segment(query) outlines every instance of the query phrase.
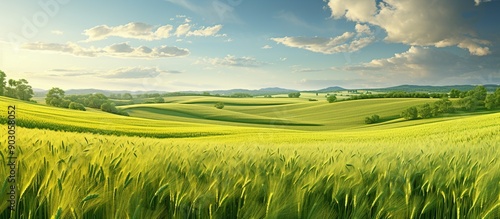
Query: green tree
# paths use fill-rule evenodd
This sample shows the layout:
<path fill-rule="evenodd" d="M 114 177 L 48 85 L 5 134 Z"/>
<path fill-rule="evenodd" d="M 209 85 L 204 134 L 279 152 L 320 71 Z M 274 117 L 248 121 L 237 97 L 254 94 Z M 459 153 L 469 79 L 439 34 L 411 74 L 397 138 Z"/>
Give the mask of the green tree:
<path fill-rule="evenodd" d="M 218 102 L 213 106 L 218 109 L 223 109 L 225 107 L 224 103 L 220 102 Z"/>
<path fill-rule="evenodd" d="M 85 101 L 85 105 L 92 108 L 100 109 L 102 105 L 103 104 L 108 101 L 108 99 L 105 95 L 101 94 L 91 94 Z"/>
<path fill-rule="evenodd" d="M 459 98 L 461 93 L 462 92 L 456 89 L 452 89 L 450 92 L 450 98 Z"/>
<path fill-rule="evenodd" d="M 110 101 L 107 101 L 103 103 L 100 108 L 103 111 L 112 113 L 116 113 L 119 111 L 116 108 L 115 103 L 114 103 Z"/>
<path fill-rule="evenodd" d="M 472 96 L 468 96 L 459 100 L 459 104 L 464 110 L 471 111 L 475 111 L 477 107 L 478 103 L 478 100 Z"/>
<path fill-rule="evenodd" d="M 132 100 L 133 98 L 133 97 L 130 93 L 126 93 L 122 95 L 122 98 L 126 100 Z"/>
<path fill-rule="evenodd" d="M 82 104 L 74 102 L 71 102 L 69 105 L 69 109 L 79 110 L 84 111 L 86 111 L 85 107 Z"/>
<path fill-rule="evenodd" d="M 471 96 L 477 100 L 479 101 L 483 101 L 485 100 L 487 95 L 487 91 L 485 87 L 481 85 L 477 86 L 472 91 L 470 95 Z"/>
<path fill-rule="evenodd" d="M 498 105 L 496 101 L 496 96 L 493 94 L 488 94 L 486 98 L 484 102 L 485 102 L 485 108 L 489 109 L 487 110 L 495 109 L 497 106 Z"/>
<path fill-rule="evenodd" d="M 338 98 L 334 95 L 328 95 L 327 100 L 329 103 L 332 103 L 336 101 L 337 99 Z"/>
<path fill-rule="evenodd" d="M 366 117 L 365 119 L 365 123 L 368 124 L 378 123 L 380 120 L 380 116 L 375 114 L 375 115 L 370 116 L 372 117 Z"/>
<path fill-rule="evenodd" d="M 294 93 L 289 93 L 288 96 L 290 98 L 298 98 L 302 95 L 301 94 L 300 92 L 292 92 Z"/>
<path fill-rule="evenodd" d="M 487 95 L 487 96 L 484 102 L 485 102 L 485 107 L 488 109 L 493 109 L 500 108 L 500 88 L 497 88 L 495 92 L 491 94 Z"/>
<path fill-rule="evenodd" d="M 6 74 L 2 71 L 0 69 L 0 96 L 3 96 L 5 91 L 6 85 Z"/>
<path fill-rule="evenodd" d="M 8 87 L 5 87 L 4 90 L 4 95 L 8 97 L 15 98 L 17 98 L 16 87 L 18 82 L 13 79 L 9 79 L 8 82 Z"/>
<path fill-rule="evenodd" d="M 401 113 L 401 117 L 406 119 L 407 120 L 413 120 L 418 118 L 418 111 L 416 107 L 411 107 L 405 110 Z"/>
<path fill-rule="evenodd" d="M 28 101 L 34 96 L 34 92 L 32 88 L 32 85 L 31 87 L 26 79 L 21 79 L 17 81 L 16 86 L 16 92 L 18 99 L 26 101 Z"/>
<path fill-rule="evenodd" d="M 444 98 L 434 103 L 434 107 L 437 107 L 437 109 L 436 113 L 451 113 L 455 111 L 454 106 L 453 108 L 453 103 L 448 99 L 446 98 Z"/>
<path fill-rule="evenodd" d="M 427 103 L 422 106 L 418 108 L 418 115 L 419 117 L 424 119 L 429 118 L 432 116 L 432 109 L 430 105 L 430 104 Z"/>
<path fill-rule="evenodd" d="M 155 97 L 154 100 L 155 103 L 165 103 L 165 101 L 163 97 Z"/>
<path fill-rule="evenodd" d="M 61 103 L 65 96 L 65 91 L 59 88 L 55 87 L 52 87 L 48 92 L 45 99 L 47 105 L 51 105 L 53 106 L 60 107 Z"/>
<path fill-rule="evenodd" d="M 34 96 L 34 93 L 32 87 L 31 87 L 26 79 L 21 79 L 16 81 L 12 79 L 9 79 L 8 83 L 9 87 L 5 87 L 4 94 L 4 95 L 12 98 L 16 98 L 21 100 L 28 101 Z"/>

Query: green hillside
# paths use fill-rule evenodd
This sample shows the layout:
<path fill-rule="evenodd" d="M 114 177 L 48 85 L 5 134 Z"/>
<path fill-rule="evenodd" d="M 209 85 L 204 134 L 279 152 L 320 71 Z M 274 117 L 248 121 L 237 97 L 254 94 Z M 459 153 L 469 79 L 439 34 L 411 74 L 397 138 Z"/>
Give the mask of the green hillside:
<path fill-rule="evenodd" d="M 181 122 L 215 124 L 288 129 L 307 130 L 337 130 L 342 129 L 367 128 L 363 118 L 376 114 L 380 115 L 388 123 L 399 121 L 399 115 L 405 108 L 437 101 L 432 99 L 374 99 L 328 103 L 324 101 L 311 102 L 305 99 L 277 98 L 261 98 L 239 99 L 208 97 L 191 99 L 186 98 L 166 99 L 166 104 L 147 104 L 123 106 L 121 108 L 126 110 L 132 117 L 148 118 L 149 119 Z M 223 102 L 227 106 L 220 110 L 212 106 L 217 102 Z"/>

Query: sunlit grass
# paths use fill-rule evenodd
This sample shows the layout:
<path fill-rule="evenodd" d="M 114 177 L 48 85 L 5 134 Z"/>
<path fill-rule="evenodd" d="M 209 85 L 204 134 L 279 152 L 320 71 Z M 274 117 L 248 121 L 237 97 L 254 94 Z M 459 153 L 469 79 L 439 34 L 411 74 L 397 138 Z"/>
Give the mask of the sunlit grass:
<path fill-rule="evenodd" d="M 500 152 L 498 148 L 500 140 L 500 114 L 472 115 L 451 120 L 398 128 L 373 129 L 365 131 L 327 131 L 315 132 L 269 128 L 255 128 L 187 123 L 151 120 L 93 113 L 84 114 L 80 117 L 72 117 L 72 113 L 80 112 L 43 107 L 17 102 L 19 118 L 78 127 L 97 128 L 102 120 L 105 128 L 125 132 L 127 128 L 135 132 L 208 132 L 207 136 L 162 139 L 131 136 L 119 136 L 18 128 L 17 137 L 19 202 L 15 213 L 8 211 L 6 201 L 0 203 L 0 218 L 242 218 L 500 218 Z M 3 181 L 0 198 L 7 200 L 7 182 Z M 0 151 L 2 164 L 7 162 L 6 147 Z M 0 176 L 7 176 L 7 168 L 0 168 Z M 6 133 L 6 125 L 1 125 L 0 132 Z M 6 145 L 6 138 L 1 138 L 0 145 Z M 0 113 L 5 114 L 6 107 L 2 107 Z M 225 135 L 210 136 L 215 132 Z M 144 120 L 151 123 L 141 125 Z"/>

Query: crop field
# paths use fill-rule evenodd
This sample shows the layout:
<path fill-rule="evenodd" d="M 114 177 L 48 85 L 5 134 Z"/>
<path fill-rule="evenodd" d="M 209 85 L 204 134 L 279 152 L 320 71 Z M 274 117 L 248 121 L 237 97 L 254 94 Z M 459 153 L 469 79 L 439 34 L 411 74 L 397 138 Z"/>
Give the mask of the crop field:
<path fill-rule="evenodd" d="M 18 211 L 10 212 L 6 201 L 0 202 L 0 218 L 273 218 L 500 218 L 500 113 L 460 115 L 423 120 L 403 121 L 396 116 L 405 108 L 435 101 L 431 99 L 376 99 L 342 102 L 329 104 L 324 101 L 310 102 L 306 99 L 259 98 L 239 99 L 208 97 L 174 97 L 165 99 L 167 103 L 122 106 L 132 116 L 126 117 L 94 111 L 81 112 L 44 106 L 0 97 L 0 114 L 6 115 L 7 104 L 15 104 L 17 109 Z M 5 201 L 8 197 L 7 168 L 0 168 L 2 179 L 0 195 Z M 379 113 L 384 122 L 372 125 L 363 124 L 363 117 Z M 3 163 L 7 163 L 7 139 L 2 137 L 0 155 Z M 213 103 L 225 100 L 225 109 L 214 109 Z M 7 127 L 2 119 L 0 133 L 7 133 Z"/>
<path fill-rule="evenodd" d="M 376 114 L 380 115 L 384 120 L 396 122 L 402 109 L 412 106 L 435 102 L 437 100 L 427 99 L 377 99 L 341 102 L 329 105 L 326 101 L 310 102 L 305 99 L 258 98 L 248 99 L 216 98 L 212 97 L 203 97 L 187 100 L 166 98 L 166 104 L 141 104 L 120 107 L 127 111 L 131 116 L 159 120 L 174 121 L 196 123 L 233 125 L 242 126 L 274 128 L 292 129 L 312 131 L 317 130 L 331 130 L 365 128 L 364 118 Z M 214 103 L 222 101 L 226 105 L 222 111 L 213 107 Z"/>

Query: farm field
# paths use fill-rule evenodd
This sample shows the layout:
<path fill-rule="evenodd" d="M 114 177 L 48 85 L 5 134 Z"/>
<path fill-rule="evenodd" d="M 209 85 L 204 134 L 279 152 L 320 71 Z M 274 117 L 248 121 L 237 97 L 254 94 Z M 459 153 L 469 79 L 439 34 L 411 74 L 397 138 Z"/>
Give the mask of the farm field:
<path fill-rule="evenodd" d="M 82 112 L 51 107 L 0 97 L 0 114 L 6 115 L 7 104 L 16 104 L 19 125 L 17 133 L 19 202 L 18 211 L 11 214 L 7 209 L 7 202 L 1 202 L 1 218 L 255 218 L 500 218 L 500 152 L 498 148 L 500 140 L 500 113 L 455 115 L 424 120 L 402 121 L 397 115 L 405 108 L 435 101 L 431 99 L 376 99 L 352 101 L 329 104 L 324 101 L 310 102 L 306 99 L 270 98 L 236 99 L 209 97 L 174 97 L 165 99 L 167 103 L 121 106 L 132 116 L 126 117 L 95 111 Z M 378 113 L 385 122 L 372 125 L 365 125 L 362 118 Z M 213 103 L 225 100 L 225 109 L 214 109 Z M 7 199 L 7 180 L 2 188 L 2 198 Z M 7 163 L 6 150 L 1 150 L 1 160 Z M 0 176 L 8 176 L 7 168 L 0 168 Z M 0 132 L 8 133 L 3 120 Z M 1 137 L 0 144 L 7 145 L 6 139 Z"/>

